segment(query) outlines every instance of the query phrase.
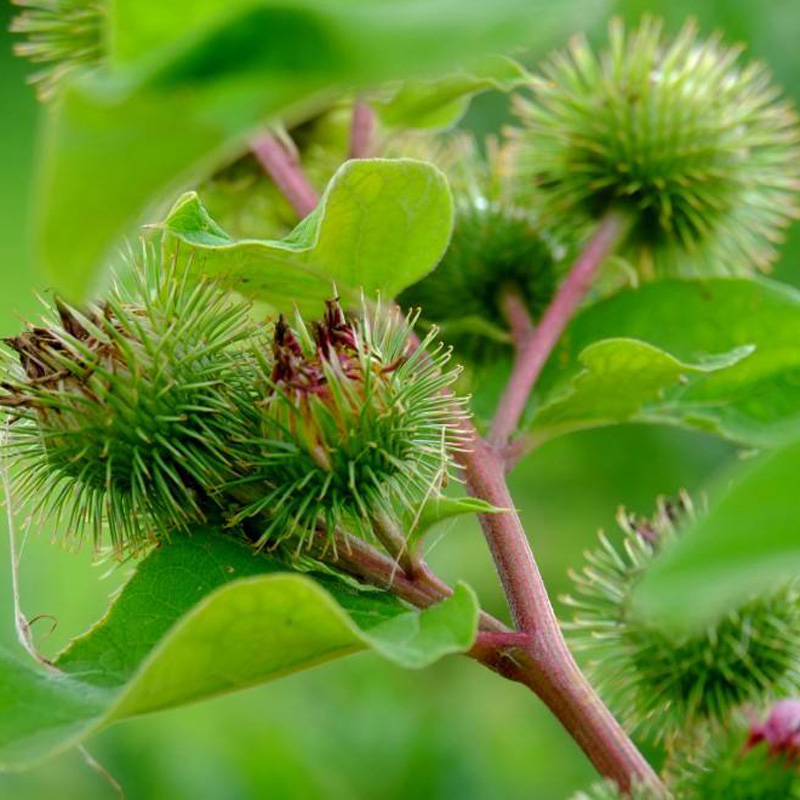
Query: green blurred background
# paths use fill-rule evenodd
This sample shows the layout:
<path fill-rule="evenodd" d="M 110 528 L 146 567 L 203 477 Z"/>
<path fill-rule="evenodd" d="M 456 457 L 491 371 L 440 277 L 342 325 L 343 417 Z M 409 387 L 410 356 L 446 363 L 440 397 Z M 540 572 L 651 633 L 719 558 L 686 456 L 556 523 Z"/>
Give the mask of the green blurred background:
<path fill-rule="evenodd" d="M 401 671 L 371 655 L 358 655 L 245 692 L 175 711 L 146 717 L 107 731 L 90 741 L 90 750 L 122 784 L 129 800 L 372 799 L 559 800 L 594 778 L 584 757 L 532 696 L 463 658 L 451 658 L 421 673 Z M 597 528 L 613 529 L 614 512 L 621 503 L 645 514 L 659 493 L 701 489 L 737 453 L 726 445 L 695 434 L 631 426 L 575 435 L 546 445 L 513 474 L 512 485 L 547 582 L 555 597 L 567 589 L 567 568 L 580 563 L 582 551 L 593 542 Z M 11 36 L 0 31 L 0 335 L 8 335 L 37 313 L 33 289 L 42 288 L 33 272 L 27 234 L 38 108 L 24 80 L 29 67 L 11 56 Z M 53 653 L 99 617 L 126 570 L 93 566 L 88 549 L 76 556 L 42 534 L 26 542 L 22 570 L 23 601 L 27 615 L 52 614 L 59 623 L 51 635 L 47 619 L 35 628 L 43 651 Z M 645 11 L 663 15 L 674 32 L 688 15 L 696 16 L 705 34 L 719 28 L 729 40 L 747 42 L 751 54 L 766 61 L 788 93 L 800 100 L 800 2 L 796 0 L 653 0 L 618 2 L 614 10 L 633 22 Z M 23 775 L 0 774 L 1 800 L 99 799 L 115 797 L 109 786 L 74 751 Z M 490 611 L 505 616 L 502 599 L 477 525 L 458 523 L 435 546 L 430 561 L 446 577 L 470 581 Z M 0 645 L 15 649 L 8 559 L 4 543 L 0 556 Z M 475 104 L 466 122 L 478 130 L 490 130 L 502 113 L 502 100 L 485 96 Z M 776 271 L 778 278 L 800 284 L 800 232 L 795 228 Z M 3 5 L 0 24 L 4 32 L 13 9 Z M 601 38 L 608 13 L 590 33 Z M 576 18 L 573 28 L 581 30 L 585 21 Z"/>

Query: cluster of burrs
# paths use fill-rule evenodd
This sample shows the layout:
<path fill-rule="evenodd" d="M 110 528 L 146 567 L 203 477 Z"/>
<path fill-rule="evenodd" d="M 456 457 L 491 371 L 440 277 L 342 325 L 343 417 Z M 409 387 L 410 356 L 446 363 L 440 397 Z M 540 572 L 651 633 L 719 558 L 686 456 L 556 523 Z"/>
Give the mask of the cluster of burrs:
<path fill-rule="evenodd" d="M 330 536 L 337 530 L 370 537 L 375 515 L 410 516 L 445 482 L 453 450 L 458 446 L 463 403 L 444 392 L 458 372 L 447 368 L 450 353 L 430 335 L 416 348 L 410 341 L 410 321 L 391 308 L 377 306 L 348 316 L 336 300 L 328 302 L 323 318 L 308 328 L 298 313 L 292 328 L 282 316 L 273 324 L 256 324 L 247 305 L 210 282 L 189 283 L 145 246 L 130 289 L 115 287 L 103 302 L 83 311 L 57 301 L 49 304 L 47 321 L 7 340 L 0 404 L 7 418 L 5 456 L 11 460 L 17 501 L 39 515 L 54 518 L 59 529 L 74 534 L 90 528 L 99 542 L 107 530 L 117 551 L 129 551 L 213 517 L 229 525 L 244 524 L 259 547 L 291 541 L 299 551 L 317 535 Z"/>

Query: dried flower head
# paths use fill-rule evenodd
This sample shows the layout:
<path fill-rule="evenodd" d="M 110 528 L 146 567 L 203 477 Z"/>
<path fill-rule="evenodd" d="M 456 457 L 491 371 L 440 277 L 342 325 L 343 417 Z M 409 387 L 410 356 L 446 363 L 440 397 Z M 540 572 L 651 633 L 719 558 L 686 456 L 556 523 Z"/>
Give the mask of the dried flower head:
<path fill-rule="evenodd" d="M 4 356 L 1 406 L 9 420 L 6 454 L 13 462 L 17 499 L 66 528 L 67 535 L 79 536 L 88 526 L 98 542 L 106 528 L 117 551 L 133 550 L 161 535 L 203 518 L 211 495 L 232 476 L 236 458 L 231 442 L 240 420 L 233 397 L 238 387 L 249 382 L 241 352 L 249 331 L 248 306 L 234 303 L 211 284 L 188 285 L 175 277 L 171 268 L 162 269 L 156 253 L 143 245 L 133 290 L 116 287 L 105 301 L 82 311 L 57 301 L 47 304 L 48 317 L 42 326 L 30 326 L 18 336 L 4 341 L 11 352 Z"/>
<path fill-rule="evenodd" d="M 105 28 L 107 20 L 108 4 L 105 0 L 13 0 L 22 10 L 13 20 L 10 28 L 12 32 L 25 35 L 26 40 L 15 45 L 15 53 L 42 67 L 29 79 L 37 87 L 37 94 L 41 100 L 48 100 L 53 97 L 62 82 L 78 70 L 99 65 L 105 58 L 107 49 Z"/>
<path fill-rule="evenodd" d="M 458 421 L 464 403 L 443 392 L 455 379 L 459 369 L 446 369 L 450 354 L 441 344 L 433 345 L 433 332 L 416 349 L 409 344 L 410 324 L 393 309 L 362 310 L 357 316 L 346 315 L 337 301 L 330 301 L 323 319 L 308 328 L 298 315 L 291 327 L 282 316 L 274 326 L 271 347 L 256 351 L 260 372 L 248 424 L 257 434 L 246 444 L 255 454 L 246 474 L 230 490 L 259 490 L 234 521 L 249 519 L 259 524 L 259 546 L 275 546 L 291 537 L 299 551 L 320 530 L 330 534 L 339 527 L 371 538 L 376 514 L 401 512 L 403 507 L 413 510 L 446 479 L 452 450 L 459 445 Z"/>
<path fill-rule="evenodd" d="M 797 118 L 789 103 L 782 100 L 761 63 L 739 64 L 741 48 L 725 46 L 717 35 L 703 42 L 690 21 L 672 41 L 663 36 L 660 22 L 647 17 L 628 35 L 619 19 L 611 23 L 609 50 L 597 56 L 583 37 L 573 39 L 568 53 L 557 53 L 544 64 L 542 75 L 531 84 L 532 100 L 520 98 L 515 107 L 526 128 L 520 133 L 520 171 L 535 186 L 552 222 L 579 227 L 591 223 L 611 207 L 627 208 L 637 221 L 624 253 L 646 275 L 738 274 L 767 267 L 774 257 L 782 229 L 796 214 L 796 198 L 800 176 Z"/>
<path fill-rule="evenodd" d="M 698 634 L 682 634 L 637 617 L 630 608 L 632 589 L 664 545 L 679 534 L 680 518 L 693 513 L 687 496 L 675 503 L 661 502 L 653 520 L 640 519 L 622 511 L 619 519 L 624 535 L 622 550 L 616 548 L 601 534 L 601 548 L 586 554 L 587 565 L 580 574 L 572 574 L 576 594 L 563 600 L 575 610 L 574 619 L 567 627 L 576 646 L 590 658 L 589 666 L 602 693 L 629 728 L 641 730 L 657 739 L 674 739 L 701 723 L 722 724 L 739 706 L 796 690 L 800 682 L 800 590 L 795 580 L 775 587 L 773 591 L 749 599 Z"/>

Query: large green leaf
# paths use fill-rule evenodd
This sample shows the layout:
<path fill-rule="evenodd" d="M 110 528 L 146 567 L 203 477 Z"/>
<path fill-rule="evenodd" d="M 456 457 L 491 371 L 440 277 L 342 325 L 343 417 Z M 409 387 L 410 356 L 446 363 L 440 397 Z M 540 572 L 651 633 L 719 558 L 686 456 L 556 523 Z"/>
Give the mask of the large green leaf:
<path fill-rule="evenodd" d="M 721 498 L 704 514 L 650 566 L 636 590 L 635 603 L 641 613 L 671 624 L 691 629 L 708 622 L 756 591 L 769 589 L 800 572 L 800 506 L 796 494 L 800 468 L 800 442 L 795 442 L 764 456 L 755 464 L 741 465 L 722 482 Z"/>
<path fill-rule="evenodd" d="M 116 52 L 111 67 L 68 86 L 53 114 L 48 115 L 40 170 L 38 240 L 41 262 L 61 289 L 76 298 L 94 285 L 101 265 L 113 252 L 116 240 L 164 200 L 216 164 L 245 148 L 247 135 L 278 115 L 289 125 L 324 105 L 335 93 L 469 63 L 489 53 L 525 42 L 534 44 L 588 4 L 578 0 L 553 5 L 540 0 L 372 0 L 291 0 L 277 5 L 266 0 L 206 1 L 120 0 L 114 4 L 109 38 Z"/>
<path fill-rule="evenodd" d="M 453 203 L 444 175 L 432 165 L 407 159 L 390 160 L 374 159 L 346 162 L 337 172 L 316 209 L 284 241 L 232 240 L 208 215 L 194 192 L 182 196 L 161 227 L 168 233 L 167 248 L 176 246 L 184 261 L 195 273 L 230 278 L 239 292 L 288 310 L 295 303 L 302 308 L 314 308 L 331 295 L 333 282 L 345 297 L 356 298 L 362 289 L 370 297 L 379 291 L 385 297 L 392 297 L 433 269 L 446 249 L 453 224 Z"/>
<path fill-rule="evenodd" d="M 290 572 L 236 540 L 212 530 L 203 530 L 161 546 L 146 557 L 104 620 L 68 648 L 57 661 L 58 673 L 51 674 L 0 651 L 0 769 L 18 769 L 68 748 L 112 722 L 239 689 L 366 648 L 402 666 L 418 669 L 445 655 L 469 649 L 477 632 L 478 606 L 473 593 L 462 584 L 449 599 L 422 612 L 409 609 L 386 592 L 358 590 L 331 577 L 316 577 Z"/>
<path fill-rule="evenodd" d="M 716 279 L 701 282 L 681 281 L 662 281 L 634 290 L 626 290 L 587 309 L 574 320 L 554 353 L 537 387 L 538 404 L 548 403 L 582 371 L 581 353 L 590 345 L 608 337 L 631 337 L 659 348 L 685 363 L 702 363 L 710 355 L 736 352 L 739 347 L 756 347 L 750 355 L 727 368 L 698 374 L 645 403 L 637 420 L 694 427 L 749 445 L 774 446 L 786 441 L 800 423 L 800 291 L 768 280 Z M 626 381 L 626 391 L 637 392 L 636 375 Z"/>
<path fill-rule="evenodd" d="M 531 428 L 534 439 L 542 440 L 583 428 L 596 427 L 638 419 L 647 404 L 659 403 L 668 389 L 687 382 L 695 376 L 702 376 L 732 367 L 753 352 L 754 347 L 744 346 L 718 356 L 700 358 L 697 363 L 684 363 L 664 350 L 634 339 L 613 338 L 595 342 L 581 351 L 578 357 L 583 369 L 575 375 L 564 388 L 556 392 L 536 413 Z"/>

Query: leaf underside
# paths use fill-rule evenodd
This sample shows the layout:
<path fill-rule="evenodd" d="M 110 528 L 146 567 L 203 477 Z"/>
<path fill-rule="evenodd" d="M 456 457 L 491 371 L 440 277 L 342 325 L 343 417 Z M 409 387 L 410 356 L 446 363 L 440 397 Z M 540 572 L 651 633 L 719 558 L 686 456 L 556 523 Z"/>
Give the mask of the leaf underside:
<path fill-rule="evenodd" d="M 459 584 L 451 598 L 424 611 L 411 610 L 386 592 L 360 590 L 330 577 L 295 573 L 229 535 L 208 528 L 180 536 L 150 552 L 104 618 L 85 635 L 75 640 L 57 659 L 55 675 L 0 650 L 0 770 L 21 769 L 75 745 L 107 725 L 126 718 L 176 706 L 261 683 L 366 648 L 406 668 L 421 668 L 448 654 L 463 652 L 471 646 L 477 629 L 478 605 L 470 588 Z"/>

